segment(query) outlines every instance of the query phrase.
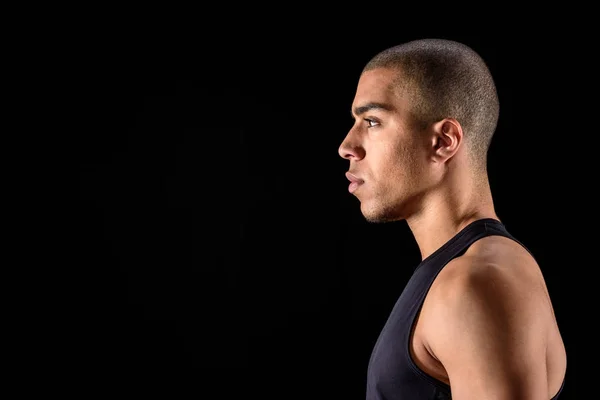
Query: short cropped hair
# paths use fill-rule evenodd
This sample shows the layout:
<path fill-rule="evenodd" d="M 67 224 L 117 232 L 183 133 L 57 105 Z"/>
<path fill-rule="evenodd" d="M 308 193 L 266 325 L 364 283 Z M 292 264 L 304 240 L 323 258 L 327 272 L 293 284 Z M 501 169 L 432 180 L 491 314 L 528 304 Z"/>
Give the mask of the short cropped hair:
<path fill-rule="evenodd" d="M 377 68 L 391 68 L 400 72 L 394 88 L 406 92 L 411 96 L 412 112 L 420 123 L 429 124 L 447 117 L 455 118 L 462 126 L 469 153 L 477 166 L 486 170 L 487 153 L 494 133 L 496 129 L 499 115 L 499 101 L 496 87 L 490 70 L 480 55 L 467 45 L 455 41 L 442 39 L 418 39 L 389 48 L 377 54 L 364 67 L 363 72 Z"/>

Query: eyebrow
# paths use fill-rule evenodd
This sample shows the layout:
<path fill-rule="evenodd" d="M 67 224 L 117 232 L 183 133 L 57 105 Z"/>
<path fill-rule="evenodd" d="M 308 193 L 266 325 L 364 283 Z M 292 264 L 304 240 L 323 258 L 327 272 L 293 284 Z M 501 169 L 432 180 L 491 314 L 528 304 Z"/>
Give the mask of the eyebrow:
<path fill-rule="evenodd" d="M 357 107 L 355 107 L 352 113 L 351 113 L 353 117 L 358 116 L 367 112 L 371 110 L 378 110 L 391 111 L 392 107 L 390 105 L 383 103 L 371 102 L 364 105 Z"/>

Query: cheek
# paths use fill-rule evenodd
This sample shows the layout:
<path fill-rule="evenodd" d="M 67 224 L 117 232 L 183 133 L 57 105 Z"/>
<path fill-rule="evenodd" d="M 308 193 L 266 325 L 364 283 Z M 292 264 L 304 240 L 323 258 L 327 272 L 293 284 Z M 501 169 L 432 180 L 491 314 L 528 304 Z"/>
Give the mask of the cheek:
<path fill-rule="evenodd" d="M 382 173 L 392 176 L 398 177 L 399 176 L 410 176 L 418 167 L 418 158 L 414 149 L 406 146 L 398 145 L 394 146 L 387 146 L 380 156 L 378 162 L 381 169 Z"/>
<path fill-rule="evenodd" d="M 397 195 L 404 195 L 407 191 L 411 192 L 424 184 L 424 167 L 423 160 L 415 149 L 404 146 L 400 146 L 384 153 L 378 161 L 377 180 L 382 191 L 394 196 L 393 193 Z"/>

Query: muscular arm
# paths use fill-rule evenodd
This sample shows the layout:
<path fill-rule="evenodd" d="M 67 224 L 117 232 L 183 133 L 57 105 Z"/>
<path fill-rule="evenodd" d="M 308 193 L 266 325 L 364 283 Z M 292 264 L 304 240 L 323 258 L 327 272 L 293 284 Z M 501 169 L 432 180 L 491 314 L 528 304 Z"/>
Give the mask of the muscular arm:
<path fill-rule="evenodd" d="M 546 365 L 546 331 L 545 326 L 546 310 L 539 289 L 518 280 L 518 275 L 500 266 L 488 264 L 475 265 L 469 259 L 458 261 L 469 265 L 457 265 L 432 288 L 428 318 L 430 322 L 426 340 L 432 354 L 443 366 L 449 377 L 453 400 L 549 400 Z"/>

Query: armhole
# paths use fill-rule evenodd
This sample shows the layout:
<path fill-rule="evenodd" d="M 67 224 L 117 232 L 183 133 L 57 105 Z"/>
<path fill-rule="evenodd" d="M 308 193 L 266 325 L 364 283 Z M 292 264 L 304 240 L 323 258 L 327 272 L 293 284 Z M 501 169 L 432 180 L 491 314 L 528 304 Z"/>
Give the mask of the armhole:
<path fill-rule="evenodd" d="M 411 321 L 406 343 L 404 345 L 404 352 L 406 360 L 408 364 L 416 375 L 447 395 L 450 396 L 450 386 L 430 375 L 419 367 L 411 355 L 411 346 L 418 317 L 419 317 L 426 297 L 429 292 L 434 281 L 442 270 L 450 260 L 448 260 L 440 270 L 435 275 L 420 301 L 419 307 Z"/>

